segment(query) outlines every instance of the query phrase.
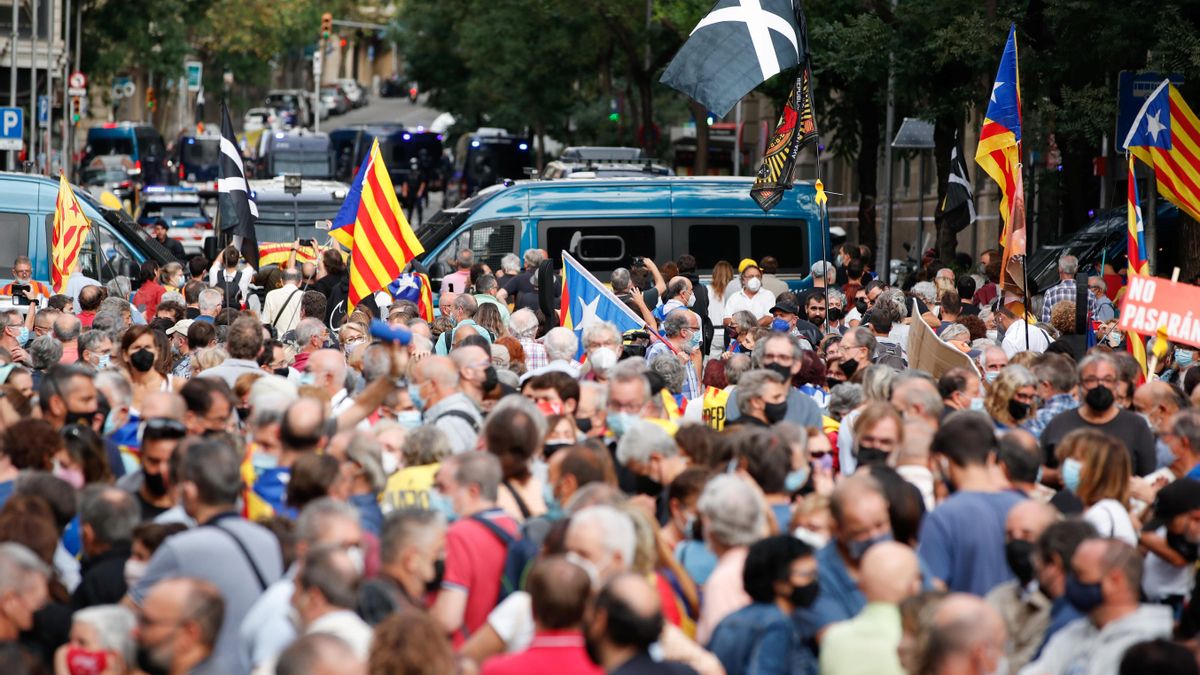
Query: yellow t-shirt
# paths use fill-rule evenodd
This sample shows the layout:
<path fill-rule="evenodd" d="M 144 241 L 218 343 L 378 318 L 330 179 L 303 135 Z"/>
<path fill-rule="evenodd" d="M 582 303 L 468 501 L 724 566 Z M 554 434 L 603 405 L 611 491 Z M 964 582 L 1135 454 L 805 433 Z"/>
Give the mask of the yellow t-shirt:
<path fill-rule="evenodd" d="M 428 465 L 409 467 L 399 470 L 389 478 L 384 490 L 381 501 L 381 508 L 384 513 L 406 508 L 429 509 L 429 491 L 433 484 L 440 462 Z"/>

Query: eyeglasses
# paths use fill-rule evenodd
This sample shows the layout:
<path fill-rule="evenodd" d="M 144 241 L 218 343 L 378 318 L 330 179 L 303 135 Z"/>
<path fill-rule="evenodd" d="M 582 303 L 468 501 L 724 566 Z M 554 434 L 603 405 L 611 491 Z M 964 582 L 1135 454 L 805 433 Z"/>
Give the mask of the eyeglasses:
<path fill-rule="evenodd" d="M 1092 388 L 1100 384 L 1102 384 L 1109 388 L 1114 387 L 1119 380 L 1115 377 L 1111 376 L 1102 378 L 1094 376 L 1083 377 L 1082 382 L 1085 388 Z"/>

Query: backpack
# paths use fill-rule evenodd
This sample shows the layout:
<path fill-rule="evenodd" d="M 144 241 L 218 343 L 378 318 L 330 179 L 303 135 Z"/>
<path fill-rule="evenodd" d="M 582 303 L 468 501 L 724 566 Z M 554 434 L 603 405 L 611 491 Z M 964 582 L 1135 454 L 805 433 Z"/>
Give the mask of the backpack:
<path fill-rule="evenodd" d="M 877 364 L 888 365 L 898 369 L 903 369 L 907 367 L 907 362 L 899 345 L 892 343 L 882 342 L 878 342 L 876 350 L 873 355 L 872 362 Z"/>
<path fill-rule="evenodd" d="M 543 518 L 537 518 L 520 525 L 516 535 L 511 534 L 499 525 L 477 514 L 469 517 L 490 531 L 506 547 L 506 553 L 498 596 L 493 606 L 497 605 L 515 591 L 520 590 L 527 570 L 532 564 L 537 555 L 541 539 L 534 542 L 529 535 L 536 534 L 529 529 L 535 520 L 541 520 L 546 523 L 541 534 L 542 539 L 549 528 L 548 522 Z"/>
<path fill-rule="evenodd" d="M 240 309 L 240 289 L 238 283 L 241 273 L 240 271 L 235 275 L 233 280 L 226 280 L 224 270 L 218 272 L 217 285 L 223 292 L 223 308 L 231 308 Z"/>

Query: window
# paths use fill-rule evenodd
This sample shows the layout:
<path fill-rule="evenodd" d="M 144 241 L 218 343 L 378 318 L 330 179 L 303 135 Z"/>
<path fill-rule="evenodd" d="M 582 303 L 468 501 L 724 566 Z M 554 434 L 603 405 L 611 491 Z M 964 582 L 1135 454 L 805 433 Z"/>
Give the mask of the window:
<path fill-rule="evenodd" d="M 485 221 L 473 226 L 470 246 L 475 258 L 475 262 L 485 264 L 494 270 L 500 269 L 500 260 L 506 254 L 515 252 L 516 223 L 512 221 Z"/>
<path fill-rule="evenodd" d="M 5 257 L 4 264 L 10 264 L 16 255 L 25 255 L 28 251 L 30 220 L 26 213 L 0 212 L 0 251 L 4 251 Z M 34 270 L 35 279 L 42 277 L 38 270 Z M 52 216 L 47 231 L 52 233 Z"/>
<path fill-rule="evenodd" d="M 711 269 L 716 262 L 725 260 L 736 266 L 741 257 L 740 252 L 740 232 L 737 225 L 728 224 L 718 225 L 692 225 L 688 227 L 687 245 L 683 250 L 690 252 L 696 259 L 698 269 Z"/>
<path fill-rule="evenodd" d="M 563 250 L 571 253 L 592 272 L 610 272 L 618 267 L 630 267 L 633 257 L 649 257 L 657 259 L 658 251 L 656 244 L 659 229 L 652 225 L 638 224 L 625 225 L 607 221 L 597 220 L 579 224 L 555 223 L 550 220 L 544 239 L 548 253 L 555 262 L 556 266 L 561 266 Z"/>
<path fill-rule="evenodd" d="M 780 271 L 807 274 L 809 266 L 807 251 L 807 224 L 802 221 L 787 224 L 753 225 L 750 231 L 750 249 L 757 258 L 772 255 L 778 260 Z"/>

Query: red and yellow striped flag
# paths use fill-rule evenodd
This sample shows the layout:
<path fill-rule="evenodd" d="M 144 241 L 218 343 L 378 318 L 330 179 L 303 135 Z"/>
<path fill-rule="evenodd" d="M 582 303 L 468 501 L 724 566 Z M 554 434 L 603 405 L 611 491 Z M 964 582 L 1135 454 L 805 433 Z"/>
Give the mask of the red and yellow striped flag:
<path fill-rule="evenodd" d="M 351 309 L 369 295 L 386 287 L 399 275 L 404 266 L 424 250 L 408 222 L 398 202 L 394 188 L 376 139 L 372 146 L 364 167 L 356 218 L 352 226 L 341 229 L 348 230 L 352 227 L 352 247 L 350 265 L 350 285 L 348 303 Z"/>
<path fill-rule="evenodd" d="M 67 282 L 77 263 L 79 251 L 88 229 L 88 222 L 70 185 L 64 176 L 60 176 L 60 187 L 56 203 L 51 248 L 52 259 L 51 282 L 55 294 L 64 292 Z"/>

